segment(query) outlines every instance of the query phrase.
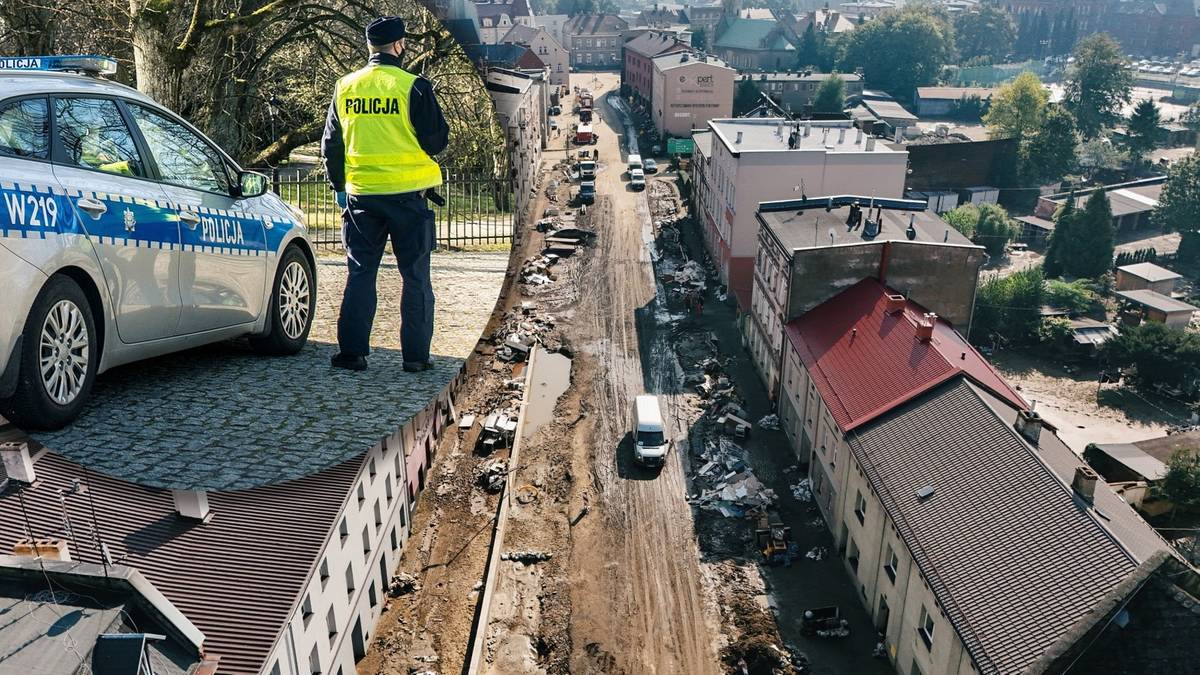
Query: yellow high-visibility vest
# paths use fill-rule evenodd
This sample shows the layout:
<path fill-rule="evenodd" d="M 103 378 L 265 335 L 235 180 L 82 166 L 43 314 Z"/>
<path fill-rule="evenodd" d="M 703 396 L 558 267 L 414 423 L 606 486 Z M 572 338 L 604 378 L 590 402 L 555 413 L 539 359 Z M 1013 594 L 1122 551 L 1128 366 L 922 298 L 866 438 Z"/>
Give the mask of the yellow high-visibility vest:
<path fill-rule="evenodd" d="M 398 67 L 378 64 L 371 64 L 340 79 L 335 87 L 335 97 L 344 145 L 346 192 L 357 195 L 388 194 L 412 192 L 438 186 L 442 183 L 441 167 L 420 146 L 411 123 L 409 113 L 410 94 L 417 77 Z"/>

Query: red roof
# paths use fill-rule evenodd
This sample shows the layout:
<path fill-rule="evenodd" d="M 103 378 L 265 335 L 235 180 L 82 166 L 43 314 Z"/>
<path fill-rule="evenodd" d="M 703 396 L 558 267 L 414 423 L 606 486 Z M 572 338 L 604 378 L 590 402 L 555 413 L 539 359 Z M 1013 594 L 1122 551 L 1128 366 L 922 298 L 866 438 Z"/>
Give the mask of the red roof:
<path fill-rule="evenodd" d="M 787 336 L 812 375 L 816 386 L 840 428 L 849 431 L 930 389 L 961 374 L 1022 410 L 1029 406 L 949 323 L 939 318 L 936 322 L 930 342 L 921 342 L 917 336 L 918 325 L 926 310 L 912 301 L 906 301 L 902 311 L 886 315 L 887 295 L 893 292 L 875 279 L 868 277 L 789 323 L 786 328 Z"/>

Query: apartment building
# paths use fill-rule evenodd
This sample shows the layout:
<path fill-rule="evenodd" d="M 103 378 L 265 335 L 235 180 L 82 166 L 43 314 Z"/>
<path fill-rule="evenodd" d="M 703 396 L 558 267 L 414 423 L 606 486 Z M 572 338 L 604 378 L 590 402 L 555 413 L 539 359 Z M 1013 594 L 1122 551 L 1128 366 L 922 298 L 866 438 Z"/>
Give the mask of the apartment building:
<path fill-rule="evenodd" d="M 323 466 L 338 455 L 328 449 L 286 450 L 265 458 L 251 473 L 266 483 L 247 489 L 213 491 L 148 487 L 89 470 L 58 453 L 25 443 L 0 448 L 4 465 L 21 471 L 0 471 L 0 550 L 7 553 L 33 529 L 39 539 L 50 539 L 75 562 L 96 566 L 116 564 L 135 571 L 182 617 L 175 623 L 192 625 L 202 659 L 218 663 L 219 675 L 302 675 L 352 673 L 375 635 L 390 580 L 409 535 L 412 509 L 424 487 L 435 448 L 451 417 L 451 398 L 464 381 L 461 373 L 402 427 L 367 450 L 296 479 L 269 480 L 270 474 L 293 475 L 297 467 Z M 71 533 L 84 524 L 100 524 L 86 539 Z M 20 440 L 19 431 L 0 435 L 0 440 Z"/>
<path fill-rule="evenodd" d="M 548 145 L 548 130 L 547 115 L 550 86 L 546 72 L 532 73 L 492 68 L 485 76 L 485 86 L 494 105 L 498 121 L 504 131 L 510 166 L 513 171 L 517 213 L 522 214 L 531 204 L 534 195 L 541 153 Z"/>
<path fill-rule="evenodd" d="M 659 134 L 663 136 L 689 137 L 694 129 L 702 128 L 712 119 L 726 118 L 731 115 L 736 72 L 717 58 L 704 54 L 694 54 L 689 50 L 659 56 L 652 59 L 652 84 L 650 102 L 651 117 Z"/>
<path fill-rule="evenodd" d="M 786 341 L 784 326 L 863 278 L 876 278 L 964 330 L 970 325 L 979 271 L 986 259 L 985 252 L 936 215 L 920 200 L 873 200 L 860 196 L 842 196 L 831 199 L 820 198 L 763 203 L 758 209 L 758 249 L 754 263 L 753 288 L 749 317 L 744 326 L 747 346 L 773 400 L 778 395 Z"/>
<path fill-rule="evenodd" d="M 619 69 L 622 64 L 623 33 L 629 29 L 628 23 L 616 15 L 606 14 L 594 14 L 573 16 L 564 27 L 566 39 L 565 45 L 570 55 L 570 62 L 572 69 L 595 69 L 600 70 Z"/>
<path fill-rule="evenodd" d="M 484 2 L 474 1 L 474 14 L 477 21 L 477 31 L 480 43 L 489 45 L 500 44 L 503 38 L 514 26 L 521 25 L 533 27 L 534 23 L 533 14 L 529 7 L 528 0 L 488 0 Z"/>
<path fill-rule="evenodd" d="M 695 169 L 706 173 L 704 179 L 711 188 L 698 215 L 708 250 L 717 266 L 722 282 L 728 285 L 744 311 L 750 307 L 754 260 L 758 244 L 758 222 L 755 216 L 760 203 L 808 196 L 857 194 L 875 198 L 902 198 L 908 151 L 893 149 L 843 122 L 791 122 L 781 119 L 711 119 L 706 126 L 711 133 L 711 152 Z"/>
<path fill-rule="evenodd" d="M 654 73 L 654 58 L 668 54 L 691 51 L 691 46 L 681 41 L 673 34 L 657 31 L 647 31 L 625 42 L 621 83 L 629 87 L 630 93 L 644 101 L 650 101 L 652 92 Z"/>
<path fill-rule="evenodd" d="M 783 419 L 808 470 L 817 505 L 833 533 L 838 553 L 883 638 L 888 658 L 901 674 L 948 675 L 1062 672 L 1078 652 L 1091 646 L 1090 630 L 1116 614 L 1122 599 L 1135 592 L 1148 567 L 1159 567 L 1170 546 L 1061 441 L 1033 410 L 950 325 L 876 279 L 863 279 L 787 325 L 789 356 L 785 363 Z"/>
<path fill-rule="evenodd" d="M 501 39 L 502 43 L 518 44 L 528 47 L 548 69 L 548 80 L 553 86 L 569 89 L 570 75 L 570 61 L 568 51 L 551 34 L 544 26 L 532 27 L 519 25 L 514 27 Z"/>
<path fill-rule="evenodd" d="M 821 84 L 835 74 L 814 72 L 810 70 L 797 70 L 756 73 L 739 75 L 738 82 L 750 82 L 759 91 L 769 96 L 784 109 L 797 115 L 804 112 L 807 106 L 811 105 Z M 845 98 L 861 96 L 863 89 L 863 80 L 860 74 L 836 74 L 843 82 Z"/>

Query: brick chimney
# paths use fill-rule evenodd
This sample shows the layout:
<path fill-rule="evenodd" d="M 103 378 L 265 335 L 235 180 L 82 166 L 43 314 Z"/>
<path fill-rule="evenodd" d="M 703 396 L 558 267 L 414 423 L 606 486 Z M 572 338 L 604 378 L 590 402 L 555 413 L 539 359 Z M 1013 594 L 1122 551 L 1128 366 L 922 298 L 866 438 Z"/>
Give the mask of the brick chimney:
<path fill-rule="evenodd" d="M 1075 471 L 1072 483 L 1072 488 L 1075 493 L 1090 504 L 1094 502 L 1094 493 L 1096 484 L 1099 479 L 1099 475 L 1091 468 L 1087 466 L 1078 466 Z"/>
<path fill-rule="evenodd" d="M 202 490 L 172 490 L 175 508 L 178 514 L 185 519 L 205 522 L 210 516 L 210 511 L 207 499 L 207 493 Z"/>
<path fill-rule="evenodd" d="M 1039 445 L 1041 432 L 1043 427 L 1043 422 L 1039 415 L 1036 411 L 1032 410 L 1026 411 L 1021 409 L 1018 414 L 1014 427 L 1019 434 L 1035 447 Z"/>
<path fill-rule="evenodd" d="M 906 300 L 904 296 L 899 294 L 892 294 L 888 293 L 886 297 L 885 315 L 892 315 L 901 312 L 904 308 L 906 304 Z"/>
<path fill-rule="evenodd" d="M 919 341 L 926 343 L 931 341 L 934 327 L 937 321 L 937 317 L 936 313 L 927 313 L 922 316 L 916 327 L 917 337 Z"/>
<path fill-rule="evenodd" d="M 25 538 L 17 541 L 13 546 L 12 553 L 15 556 L 35 558 L 42 558 L 48 560 L 68 561 L 72 560 L 67 542 L 61 539 L 44 538 L 34 539 Z"/>
<path fill-rule="evenodd" d="M 34 466 L 29 450 L 29 443 L 16 441 L 0 442 L 0 456 L 5 472 L 9 479 L 29 484 L 36 482 Z"/>

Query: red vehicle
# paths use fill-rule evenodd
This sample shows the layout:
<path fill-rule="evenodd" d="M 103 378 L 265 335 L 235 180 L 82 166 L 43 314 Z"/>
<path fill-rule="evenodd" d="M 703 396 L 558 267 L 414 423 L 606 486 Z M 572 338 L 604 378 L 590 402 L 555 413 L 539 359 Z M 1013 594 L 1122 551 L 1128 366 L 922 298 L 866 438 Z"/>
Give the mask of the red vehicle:
<path fill-rule="evenodd" d="M 576 127 L 575 136 L 575 143 L 579 145 L 592 145 L 596 144 L 597 140 L 590 124 L 582 123 Z"/>

